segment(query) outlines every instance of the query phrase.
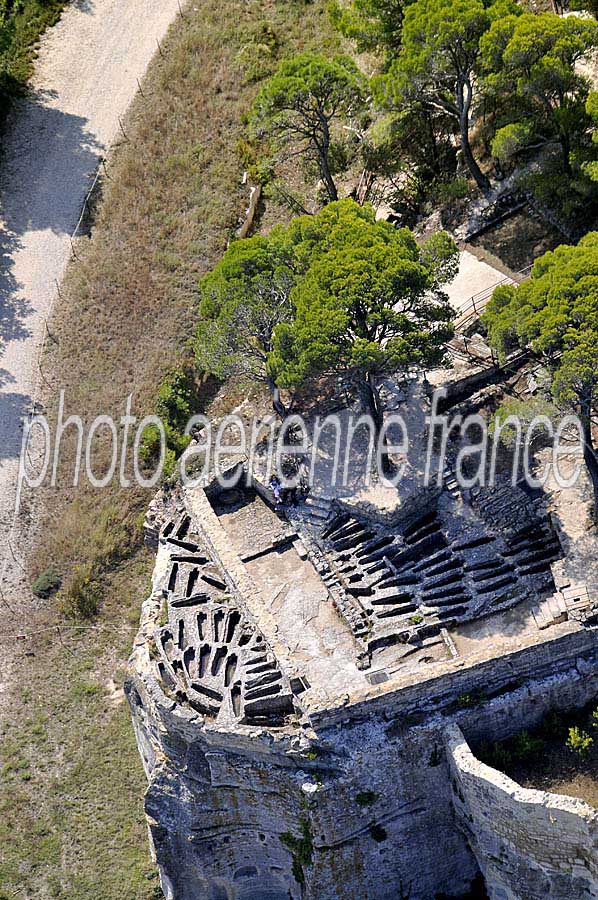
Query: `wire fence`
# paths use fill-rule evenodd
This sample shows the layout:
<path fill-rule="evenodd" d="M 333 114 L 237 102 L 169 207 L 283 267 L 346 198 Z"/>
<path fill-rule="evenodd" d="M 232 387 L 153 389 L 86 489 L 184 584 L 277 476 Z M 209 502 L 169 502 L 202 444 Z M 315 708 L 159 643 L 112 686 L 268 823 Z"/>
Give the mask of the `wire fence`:
<path fill-rule="evenodd" d="M 36 346 L 32 369 L 35 374 L 34 387 L 27 415 L 22 424 L 23 429 L 30 430 L 34 419 L 40 407 L 43 389 L 42 382 L 47 387 L 51 387 L 43 371 L 42 364 L 49 340 L 57 340 L 52 334 L 49 326 L 54 310 L 57 299 L 61 297 L 60 284 L 56 281 L 55 289 L 52 293 L 48 307 L 41 316 L 41 338 Z M 9 566 L 14 563 L 24 572 L 26 571 L 18 559 L 13 545 L 17 534 L 19 522 L 18 509 L 16 503 L 16 493 L 19 484 L 15 484 L 15 505 L 8 534 L 6 538 L 8 550 L 5 554 L 0 572 L 0 600 L 14 612 L 4 594 L 4 587 Z M 75 241 L 79 235 L 82 224 L 89 208 L 91 199 L 97 187 L 105 161 L 105 157 L 101 156 L 91 186 L 85 196 L 77 223 L 69 238 L 71 249 L 71 260 L 76 259 Z"/>
<path fill-rule="evenodd" d="M 51 387 L 43 371 L 42 363 L 48 344 L 48 340 L 56 340 L 49 328 L 57 299 L 61 298 L 60 283 L 56 280 L 55 289 L 52 293 L 47 309 L 41 314 L 40 330 L 41 334 L 34 352 L 31 371 L 35 380 L 28 411 L 22 422 L 23 429 L 31 429 L 33 421 L 41 405 L 43 386 Z M 0 600 L 11 612 L 16 613 L 5 595 L 4 588 L 7 582 L 7 573 L 10 566 L 15 565 L 26 575 L 26 569 L 19 560 L 14 547 L 18 533 L 19 521 L 19 512 L 16 502 L 18 482 L 15 486 L 15 505 L 6 540 L 6 548 L 0 570 Z M 123 142 L 119 139 L 114 139 L 107 149 L 107 155 L 98 156 L 98 163 L 91 184 L 84 197 L 76 225 L 69 237 L 72 261 L 77 259 L 76 242 L 102 174 L 109 180 L 107 161 L 109 154 Z M 122 139 L 125 143 L 129 142 L 121 117 L 119 115 L 118 124 Z M 164 47 L 157 38 L 157 50 L 161 58 L 167 55 Z M 146 99 L 138 78 L 136 94 Z M 179 12 L 182 19 L 187 20 L 179 2 Z"/>
<path fill-rule="evenodd" d="M 518 284 L 527 279 L 531 274 L 532 264 L 519 271 L 512 277 L 506 276 L 488 287 L 470 297 L 466 303 L 460 307 L 455 326 L 455 336 L 444 345 L 452 357 L 464 361 L 468 361 L 489 369 L 499 365 L 499 359 L 494 349 L 480 342 L 479 338 L 473 339 L 467 336 L 466 329 L 477 319 L 481 316 L 497 287 L 508 284 Z"/>

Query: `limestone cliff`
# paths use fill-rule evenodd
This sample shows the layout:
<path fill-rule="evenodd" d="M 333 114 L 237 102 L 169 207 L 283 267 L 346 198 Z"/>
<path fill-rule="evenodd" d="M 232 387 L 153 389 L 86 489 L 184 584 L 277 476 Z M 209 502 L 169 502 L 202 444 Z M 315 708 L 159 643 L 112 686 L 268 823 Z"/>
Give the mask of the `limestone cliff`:
<path fill-rule="evenodd" d="M 506 653 L 489 646 L 467 658 L 455 658 L 437 635 L 406 637 L 444 648 L 445 656 L 433 657 L 425 645 L 396 643 L 383 651 L 396 653 L 397 665 L 373 672 L 363 668 L 367 638 L 359 643 L 334 605 L 337 586 L 323 569 L 324 557 L 310 550 L 308 533 L 300 538 L 293 527 L 238 495 L 215 499 L 196 489 L 153 516 L 152 533 L 157 552 L 152 594 L 144 605 L 126 688 L 137 738 L 149 784 L 145 802 L 151 838 L 166 898 L 177 900 L 423 900 L 463 896 L 485 866 L 486 838 L 478 845 L 463 822 L 468 810 L 454 800 L 454 754 L 444 746 L 447 726 L 457 722 L 468 736 L 498 739 L 534 723 L 552 706 L 568 708 L 585 702 L 598 691 L 596 631 L 571 621 L 555 626 L 548 640 L 526 634 Z M 418 670 L 405 649 L 416 646 Z"/>

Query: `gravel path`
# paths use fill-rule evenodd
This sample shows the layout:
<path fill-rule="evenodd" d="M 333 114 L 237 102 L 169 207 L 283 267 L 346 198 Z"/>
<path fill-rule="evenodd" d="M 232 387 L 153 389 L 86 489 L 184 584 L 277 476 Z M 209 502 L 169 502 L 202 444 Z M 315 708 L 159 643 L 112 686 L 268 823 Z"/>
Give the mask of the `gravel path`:
<path fill-rule="evenodd" d="M 9 555 L 6 538 L 12 525 L 23 421 L 32 406 L 38 380 L 37 359 L 45 321 L 70 255 L 70 235 L 76 226 L 85 196 L 94 178 L 99 158 L 114 140 L 119 128 L 118 120 L 125 112 L 158 45 L 178 11 L 178 0 L 73 0 L 60 22 L 44 36 L 29 97 L 18 105 L 9 121 L 0 164 L 0 458 L 0 527 L 4 538 L 0 555 L 0 575 L 6 575 L 4 561 Z"/>

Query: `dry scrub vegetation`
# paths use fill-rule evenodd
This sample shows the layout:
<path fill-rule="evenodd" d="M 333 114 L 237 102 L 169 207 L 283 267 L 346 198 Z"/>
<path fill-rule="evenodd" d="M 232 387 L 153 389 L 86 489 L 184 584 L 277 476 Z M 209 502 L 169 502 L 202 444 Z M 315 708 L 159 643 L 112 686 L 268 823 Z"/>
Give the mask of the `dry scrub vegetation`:
<path fill-rule="evenodd" d="M 65 0 L 8 0 L 0 0 L 0 126 L 4 125 L 4 118 L 14 97 L 23 91 L 33 71 L 33 61 L 36 55 L 40 37 L 46 29 L 58 20 L 65 5 Z"/>
<path fill-rule="evenodd" d="M 125 124 L 126 135 L 108 167 L 92 236 L 81 240 L 50 330 L 58 341 L 50 344 L 43 370 L 52 387 L 45 398 L 50 411 L 54 410 L 60 388 L 66 390 L 66 412 L 83 416 L 88 422 L 101 413 L 121 418 L 127 394 L 133 394 L 133 412 L 141 416 L 151 411 L 160 381 L 184 357 L 194 324 L 197 278 L 219 259 L 246 206 L 248 190 L 240 184 L 243 165 L 237 146 L 244 133 L 243 117 L 257 88 L 257 74 L 268 75 L 281 55 L 307 49 L 336 47 L 324 0 L 203 0 L 175 22 L 161 56 L 153 64 Z M 31 580 L 50 566 L 63 577 L 63 598 L 73 590 L 73 578 L 91 581 L 101 609 L 93 628 L 53 627 L 66 619 L 56 596 L 37 602 L 24 629 L 40 634 L 19 643 L 21 683 L 14 688 L 13 718 L 0 735 L 2 774 L 6 789 L 0 802 L 0 900 L 10 897 L 82 900 L 148 900 L 160 896 L 149 856 L 142 807 L 144 781 L 125 704 L 111 680 L 116 670 L 121 678 L 152 568 L 152 557 L 141 548 L 140 523 L 149 495 L 137 490 L 71 488 L 74 441 L 63 442 L 60 487 L 35 500 L 36 539 L 30 562 Z M 263 45 L 264 24 L 276 37 L 275 47 Z M 107 450 L 98 453 L 98 472 Z"/>

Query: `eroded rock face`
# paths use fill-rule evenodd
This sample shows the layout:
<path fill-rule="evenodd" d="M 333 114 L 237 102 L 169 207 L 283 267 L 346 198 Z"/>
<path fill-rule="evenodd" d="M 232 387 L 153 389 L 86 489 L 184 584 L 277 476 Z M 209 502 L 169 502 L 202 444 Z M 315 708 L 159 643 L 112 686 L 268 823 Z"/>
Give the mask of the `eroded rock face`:
<path fill-rule="evenodd" d="M 151 523 L 160 522 L 157 559 L 152 596 L 145 604 L 140 637 L 134 654 L 135 678 L 126 686 L 139 745 L 150 784 L 145 802 L 154 851 L 160 868 L 165 895 L 180 900 L 205 898 L 260 897 L 279 900 L 301 896 L 299 883 L 293 875 L 287 847 L 271 835 L 278 834 L 281 807 L 291 827 L 300 821 L 302 795 L 299 784 L 285 776 L 272 778 L 278 753 L 262 726 L 277 730 L 297 718 L 290 686 L 260 630 L 233 596 L 224 574 L 186 510 L 176 503 L 170 505 L 170 517 L 157 509 Z M 281 766 L 288 768 L 284 747 L 280 752 Z"/>
<path fill-rule="evenodd" d="M 138 743 L 149 782 L 146 807 L 153 849 L 159 866 L 165 895 L 174 900 L 288 900 L 357 897 L 374 900 L 396 896 L 397 887 L 419 881 L 418 896 L 428 896 L 439 880 L 466 886 L 476 873 L 475 862 L 454 826 L 444 775 L 413 777 L 413 770 L 429 752 L 425 735 L 407 746 L 401 737 L 387 735 L 387 727 L 379 715 L 350 727 L 313 728 L 301 698 L 330 696 L 323 686 L 311 685 L 287 655 L 281 664 L 271 645 L 277 646 L 276 622 L 265 615 L 262 620 L 274 641 L 267 640 L 247 602 L 250 586 L 239 557 L 221 560 L 231 550 L 205 504 L 200 525 L 196 504 L 171 501 L 167 510 L 157 508 L 151 524 L 160 523 L 152 596 L 145 602 L 127 690 Z M 431 828 L 450 851 L 441 865 L 430 870 L 409 836 L 413 829 L 427 831 Z M 254 529 L 260 555 L 269 541 L 284 554 L 293 535 L 262 527 Z M 447 801 L 436 811 L 431 808 L 424 781 L 444 786 Z"/>
<path fill-rule="evenodd" d="M 437 895 L 460 896 L 480 872 L 468 838 L 456 818 L 450 767 L 444 736 L 447 725 L 457 721 L 472 738 L 479 734 L 492 741 L 534 723 L 550 705 L 568 707 L 586 702 L 598 689 L 596 636 L 591 631 L 563 625 L 551 644 L 531 641 L 498 658 L 441 660 L 415 676 L 412 669 L 380 682 L 362 669 L 361 649 L 341 614 L 325 617 L 314 618 L 309 595 L 319 583 L 305 578 L 307 595 L 291 583 L 297 572 L 305 573 L 305 545 L 286 524 L 277 523 L 252 500 L 251 514 L 235 518 L 233 504 L 210 503 L 203 491 L 171 500 L 156 511 L 151 523 L 158 548 L 152 594 L 145 603 L 126 688 L 140 751 L 149 784 L 145 803 L 152 843 L 166 898 L 177 900 L 430 900 Z M 316 626 L 325 630 L 317 647 L 326 657 L 315 667 L 309 656 Z M 341 544 L 355 526 L 340 522 L 334 553 L 353 552 Z M 257 585 L 250 573 L 264 573 L 264 565 L 277 575 Z M 226 533 L 246 521 L 247 535 Z M 294 604 L 305 604 L 305 616 L 297 618 Z M 280 578 L 289 582 L 284 606 Z M 325 589 L 315 605 L 327 604 Z"/>
<path fill-rule="evenodd" d="M 181 759 L 173 756 L 153 773 L 146 803 L 153 843 L 163 877 L 166 895 L 182 900 L 197 900 L 201 898 L 263 898 L 267 900 L 284 900 L 301 897 L 301 888 L 293 873 L 288 848 L 280 841 L 281 809 L 285 810 L 284 820 L 291 826 L 300 822 L 301 794 L 290 780 L 279 775 L 274 782 L 275 766 L 256 759 L 226 754 L 198 741 L 185 748 Z"/>
<path fill-rule="evenodd" d="M 453 886 L 459 894 L 468 887 L 478 871 L 475 861 L 454 823 L 449 791 L 449 781 L 439 748 L 429 732 L 421 731 L 406 738 L 399 727 L 393 732 L 389 723 L 374 720 L 341 730 L 322 731 L 327 746 L 313 743 L 306 752 L 289 736 L 218 734 L 195 724 L 192 735 L 175 734 L 172 720 L 167 734 L 150 736 L 150 742 L 163 741 L 150 771 L 146 807 L 152 840 L 166 896 L 178 900 L 206 900 L 218 897 L 239 900 L 337 899 L 395 900 L 402 884 L 405 896 L 430 899 L 441 886 Z"/>

